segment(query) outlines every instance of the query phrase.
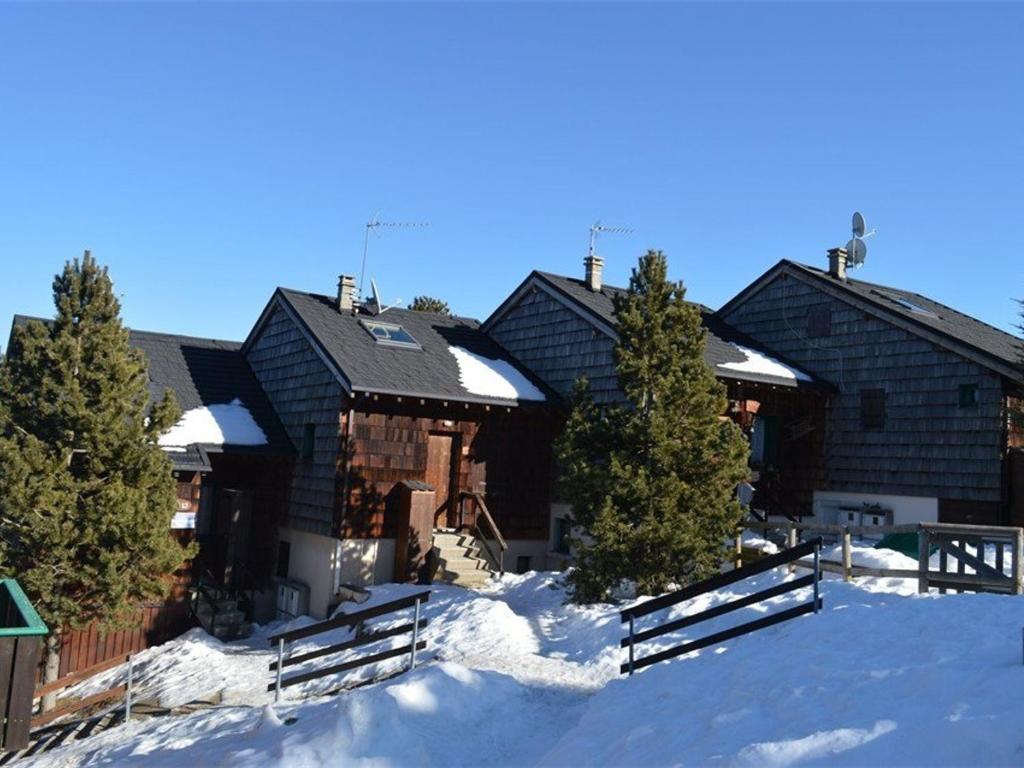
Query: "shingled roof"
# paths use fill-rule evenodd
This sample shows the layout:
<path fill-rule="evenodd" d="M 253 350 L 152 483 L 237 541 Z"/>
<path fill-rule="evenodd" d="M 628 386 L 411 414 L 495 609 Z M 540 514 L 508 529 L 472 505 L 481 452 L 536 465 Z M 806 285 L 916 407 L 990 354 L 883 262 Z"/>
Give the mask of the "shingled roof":
<path fill-rule="evenodd" d="M 170 454 L 176 469 L 209 469 L 206 452 L 223 450 L 284 455 L 294 453 L 294 449 L 270 403 L 241 352 L 241 342 L 235 342 L 129 329 L 129 344 L 142 351 L 147 360 L 151 401 L 160 398 L 167 389 L 173 391 L 183 413 L 198 408 L 240 400 L 267 437 L 267 444 L 260 446 L 243 446 L 203 444 L 187 446 L 184 450 Z M 15 315 L 13 327 L 23 326 L 31 321 L 50 322 L 45 319 Z"/>
<path fill-rule="evenodd" d="M 326 359 L 348 391 L 510 406 L 547 399 L 551 393 L 542 382 L 514 362 L 504 350 L 479 329 L 479 323 L 473 319 L 395 308 L 376 314 L 364 307 L 354 312 L 340 312 L 333 297 L 279 287 L 250 335 L 248 345 L 257 335 L 271 308 L 280 301 L 298 323 L 322 358 Z M 525 389 L 535 390 L 531 396 L 503 397 L 474 392 L 466 386 L 458 357 L 450 349 L 460 348 L 507 373 L 510 380 L 526 383 Z M 379 342 L 365 325 L 375 322 L 399 326 L 415 340 L 417 347 L 404 347 Z"/>
<path fill-rule="evenodd" d="M 863 305 L 865 309 L 888 320 L 897 322 L 912 331 L 954 351 L 974 359 L 989 368 L 1018 381 L 1024 380 L 1020 367 L 1024 354 L 1024 340 L 918 293 L 852 278 L 840 279 L 833 276 L 826 270 L 784 259 L 772 267 L 721 308 L 718 312 L 723 313 L 783 271 L 808 279 Z"/>
<path fill-rule="evenodd" d="M 702 322 L 707 332 L 705 358 L 718 378 L 787 387 L 819 387 L 830 388 L 827 384 L 765 349 L 752 339 L 730 327 L 708 307 L 690 302 L 700 309 Z M 541 271 L 535 271 L 523 282 L 524 287 L 532 279 L 541 280 L 571 302 L 606 333 L 615 334 L 616 323 L 614 309 L 614 297 L 625 292 L 626 288 L 604 285 L 599 292 L 590 290 L 583 280 Z M 773 368 L 781 373 L 788 369 L 787 375 L 774 375 L 765 371 Z M 765 370 L 757 370 L 756 360 L 761 357 Z M 500 307 L 485 324 L 489 324 L 502 310 Z M 749 350 L 752 355 L 742 350 Z"/>

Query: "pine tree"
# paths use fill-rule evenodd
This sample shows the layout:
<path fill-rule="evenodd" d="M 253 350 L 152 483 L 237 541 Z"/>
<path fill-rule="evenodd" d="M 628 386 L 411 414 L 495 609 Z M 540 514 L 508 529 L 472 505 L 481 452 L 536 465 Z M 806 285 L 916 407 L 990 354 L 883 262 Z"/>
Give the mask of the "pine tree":
<path fill-rule="evenodd" d="M 577 383 L 565 429 L 557 444 L 562 495 L 574 508 L 576 564 L 568 579 L 576 602 L 606 600 L 623 581 L 633 582 L 640 593 L 653 594 L 712 575 L 721 565 L 727 541 L 742 518 L 734 489 L 747 475 L 748 446 L 738 427 L 723 417 L 727 406 L 725 390 L 704 359 L 705 335 L 698 308 L 685 302 L 684 285 L 667 281 L 667 258 L 659 251 L 648 251 L 633 271 L 628 291 L 614 299 L 619 338 L 615 353 L 616 369 L 625 404 L 600 408 L 594 403 L 585 380 Z"/>
<path fill-rule="evenodd" d="M 427 312 L 441 314 L 445 316 L 451 316 L 451 312 L 447 302 L 440 299 L 423 295 L 425 296 L 415 296 L 408 309 L 414 311 Z"/>
<path fill-rule="evenodd" d="M 83 259 L 68 263 L 52 284 L 57 317 L 50 323 L 33 322 L 15 330 L 7 358 L 0 366 L 0 574 L 16 578 L 52 631 L 47 642 L 47 680 L 56 678 L 61 632 L 97 620 L 106 628 L 131 626 L 140 602 L 167 595 L 170 573 L 193 553 L 175 542 L 169 531 L 177 497 L 169 459 L 158 445 L 158 436 L 178 419 L 179 410 L 170 391 L 149 409 L 146 364 L 140 352 L 131 348 L 106 268 L 100 268 L 87 250 Z"/>

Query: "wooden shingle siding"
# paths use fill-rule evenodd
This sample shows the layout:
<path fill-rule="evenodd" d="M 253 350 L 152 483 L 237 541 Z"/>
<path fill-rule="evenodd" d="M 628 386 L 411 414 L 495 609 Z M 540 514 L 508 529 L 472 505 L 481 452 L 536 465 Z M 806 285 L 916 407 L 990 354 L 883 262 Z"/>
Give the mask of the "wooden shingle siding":
<path fill-rule="evenodd" d="M 274 308 L 266 323 L 248 348 L 247 359 L 297 451 L 301 447 L 306 423 L 316 425 L 312 461 L 296 460 L 286 515 L 282 522 L 285 526 L 322 535 L 331 535 L 334 518 L 336 474 L 341 433 L 340 420 L 345 391 L 285 311 L 278 306 Z"/>
<path fill-rule="evenodd" d="M 724 318 L 728 323 L 810 372 L 836 385 L 839 391 L 831 400 L 825 444 L 826 468 L 825 490 L 933 497 L 980 502 L 1000 502 L 1003 395 L 1001 379 L 983 367 L 897 327 L 823 291 L 806 281 L 782 274 L 732 308 Z M 885 427 L 865 430 L 861 425 L 860 391 L 869 388 L 885 389 Z M 825 338 L 807 338 L 809 315 L 815 309 L 831 311 L 831 334 Z M 979 404 L 965 408 L 959 407 L 959 385 L 976 384 Z"/>
<path fill-rule="evenodd" d="M 614 341 L 543 290 L 533 290 L 525 294 L 518 304 L 505 313 L 488 331 L 490 336 L 554 390 L 564 396 L 569 395 L 576 380 L 585 373 L 596 401 L 600 403 L 617 402 L 620 398 L 614 364 Z"/>

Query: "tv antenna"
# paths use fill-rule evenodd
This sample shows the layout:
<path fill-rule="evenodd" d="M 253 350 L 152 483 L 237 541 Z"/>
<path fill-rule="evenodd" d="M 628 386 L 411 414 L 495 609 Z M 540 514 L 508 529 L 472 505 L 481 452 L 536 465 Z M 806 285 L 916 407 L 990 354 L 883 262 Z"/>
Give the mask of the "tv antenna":
<path fill-rule="evenodd" d="M 859 212 L 854 212 L 851 225 L 852 238 L 846 245 L 848 265 L 854 268 L 860 268 L 865 262 L 867 250 L 864 240 L 876 234 L 876 229 L 866 233 L 866 222 L 864 216 Z"/>
<path fill-rule="evenodd" d="M 381 228 L 424 228 L 431 225 L 427 222 L 406 222 L 380 221 L 379 213 L 374 215 L 371 219 L 365 226 L 364 244 L 358 289 L 360 298 L 362 298 L 367 259 L 369 239 L 372 231 Z"/>
<path fill-rule="evenodd" d="M 590 235 L 589 240 L 588 257 L 594 257 L 597 235 L 603 233 L 630 234 L 634 232 L 634 229 L 625 227 L 617 227 L 605 226 L 598 220 L 589 229 Z"/>

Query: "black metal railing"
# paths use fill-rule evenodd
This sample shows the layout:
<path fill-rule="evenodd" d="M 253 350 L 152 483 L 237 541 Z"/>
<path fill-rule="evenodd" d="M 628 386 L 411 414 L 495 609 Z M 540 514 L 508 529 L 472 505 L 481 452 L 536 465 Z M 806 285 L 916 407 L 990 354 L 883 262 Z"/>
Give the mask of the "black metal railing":
<path fill-rule="evenodd" d="M 421 605 L 429 600 L 429 590 L 350 614 L 343 614 L 309 626 L 275 635 L 269 638 L 270 643 L 277 646 L 277 660 L 270 663 L 269 668 L 276 676 L 266 690 L 274 692 L 276 702 L 283 688 L 405 655 L 409 655 L 409 669 L 415 668 L 417 652 L 426 649 L 426 641 L 419 640 L 419 632 L 427 626 L 427 620 L 420 617 Z M 353 639 L 293 656 L 287 654 L 287 645 L 295 641 L 340 628 L 362 628 L 366 621 L 410 608 L 414 610 L 412 621 L 390 629 L 361 631 Z M 283 670 L 288 667 L 408 633 L 412 635 L 410 644 L 283 678 Z"/>
<path fill-rule="evenodd" d="M 489 510 L 481 494 L 468 491 L 461 491 L 461 503 L 470 500 L 476 504 L 476 512 L 471 532 L 486 553 L 493 568 L 503 575 L 504 554 L 508 547 L 507 543 Z M 488 537 L 494 540 L 497 550 L 491 546 Z M 486 524 L 487 532 L 480 526 L 481 520 Z"/>
<path fill-rule="evenodd" d="M 628 649 L 628 660 L 620 666 L 620 674 L 632 674 L 638 669 L 741 636 L 808 613 L 817 613 L 822 605 L 819 589 L 820 576 L 819 559 L 822 540 L 817 538 L 748 565 L 713 577 L 677 591 L 653 599 L 620 612 L 621 621 L 628 624 L 628 635 L 620 641 L 620 647 Z M 638 632 L 635 625 L 637 619 L 767 571 L 796 561 L 812 553 L 814 561 L 813 573 L 710 608 L 698 613 L 655 626 Z M 636 658 L 636 644 L 664 635 L 808 586 L 813 586 L 813 599 L 809 602 L 640 658 Z"/>

